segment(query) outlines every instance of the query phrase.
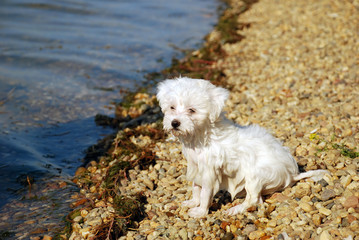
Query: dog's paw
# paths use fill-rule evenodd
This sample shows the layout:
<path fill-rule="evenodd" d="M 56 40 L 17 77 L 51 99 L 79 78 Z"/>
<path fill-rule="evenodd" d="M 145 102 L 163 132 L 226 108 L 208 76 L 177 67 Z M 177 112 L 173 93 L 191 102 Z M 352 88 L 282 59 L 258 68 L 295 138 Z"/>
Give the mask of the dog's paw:
<path fill-rule="evenodd" d="M 207 209 L 199 207 L 194 207 L 196 208 L 191 208 L 188 212 L 189 216 L 195 218 L 201 218 L 207 215 L 208 211 Z"/>
<path fill-rule="evenodd" d="M 191 208 L 199 206 L 200 203 L 197 201 L 193 199 L 189 200 L 182 202 L 182 206 L 185 207 Z"/>
<path fill-rule="evenodd" d="M 225 210 L 225 214 L 229 215 L 230 216 L 236 215 L 236 214 L 245 212 L 246 208 L 247 207 L 242 204 L 240 204 L 231 208 L 226 211 Z"/>

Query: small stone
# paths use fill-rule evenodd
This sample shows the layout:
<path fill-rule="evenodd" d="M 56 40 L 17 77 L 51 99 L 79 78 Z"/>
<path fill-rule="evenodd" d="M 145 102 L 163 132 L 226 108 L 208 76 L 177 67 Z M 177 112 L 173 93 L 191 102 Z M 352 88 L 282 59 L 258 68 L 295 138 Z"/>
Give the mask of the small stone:
<path fill-rule="evenodd" d="M 174 236 L 178 233 L 178 229 L 172 226 L 169 226 L 168 228 L 168 232 L 170 236 Z M 162 227 L 166 228 L 163 226 L 162 226 Z"/>
<path fill-rule="evenodd" d="M 220 239 L 223 240 L 232 240 L 234 237 L 233 233 L 229 232 L 226 232 L 222 238 Z"/>
<path fill-rule="evenodd" d="M 347 218 L 349 224 L 350 224 L 355 221 L 357 220 L 357 218 L 350 214 L 349 214 Z"/>
<path fill-rule="evenodd" d="M 343 176 L 340 178 L 340 182 L 343 187 L 347 187 L 351 182 L 352 178 L 350 175 L 345 175 L 347 176 Z"/>
<path fill-rule="evenodd" d="M 100 216 L 95 216 L 97 217 L 88 217 L 85 222 L 86 222 L 87 225 L 92 226 L 98 226 L 102 224 L 102 220 Z"/>
<path fill-rule="evenodd" d="M 339 170 L 341 171 L 337 171 L 335 174 L 338 176 L 342 176 L 348 174 L 343 170 Z M 335 167 L 337 169 L 342 169 L 344 168 L 344 164 L 343 162 L 339 162 Z"/>
<path fill-rule="evenodd" d="M 355 181 L 351 182 L 347 187 L 348 189 L 353 190 L 358 189 L 359 187 L 359 182 Z"/>
<path fill-rule="evenodd" d="M 215 225 L 221 226 L 222 221 L 218 219 L 217 218 L 214 222 Z"/>
<path fill-rule="evenodd" d="M 231 224 L 230 226 L 230 230 L 233 234 L 234 233 L 237 231 L 237 227 L 235 225 Z"/>
<path fill-rule="evenodd" d="M 79 222 L 83 219 L 82 216 L 77 216 L 72 220 L 75 222 Z"/>
<path fill-rule="evenodd" d="M 332 238 L 328 231 L 327 230 L 323 231 L 320 235 L 319 240 L 331 240 Z"/>
<path fill-rule="evenodd" d="M 178 233 L 181 239 L 183 240 L 187 240 L 188 238 L 188 234 L 186 229 L 184 228 L 182 228 Z"/>
<path fill-rule="evenodd" d="M 298 156 L 304 156 L 308 155 L 308 150 L 304 147 L 300 145 L 296 148 L 295 152 L 297 157 Z"/>
<path fill-rule="evenodd" d="M 157 179 L 158 179 L 158 175 L 156 171 L 151 171 L 148 175 L 149 178 L 153 181 Z"/>
<path fill-rule="evenodd" d="M 97 167 L 95 166 L 90 166 L 86 169 L 91 173 L 95 173 L 97 169 Z"/>
<path fill-rule="evenodd" d="M 299 184 L 295 187 L 292 189 L 296 192 L 294 192 L 294 197 L 301 199 L 302 198 L 305 196 L 307 196 L 311 194 L 311 189 L 309 185 L 310 184 L 304 183 L 300 185 Z"/>
<path fill-rule="evenodd" d="M 154 184 L 150 179 L 146 178 L 143 180 L 143 184 L 151 190 L 154 190 Z"/>
<path fill-rule="evenodd" d="M 312 205 L 309 205 L 311 204 L 304 202 L 302 202 L 298 205 L 306 212 L 311 212 L 313 209 Z"/>
<path fill-rule="evenodd" d="M 82 212 L 80 213 L 82 217 L 86 217 L 88 215 L 88 211 L 84 209 L 80 211 Z"/>
<path fill-rule="evenodd" d="M 276 227 L 277 223 L 275 219 L 270 220 L 267 224 L 267 226 L 272 228 Z"/>
<path fill-rule="evenodd" d="M 346 208 L 356 208 L 358 206 L 359 202 L 359 201 L 358 197 L 357 197 L 353 195 L 348 197 L 347 197 L 343 205 Z"/>
<path fill-rule="evenodd" d="M 328 182 L 323 179 L 322 179 L 318 181 L 319 184 L 323 187 L 324 187 L 328 186 Z"/>
<path fill-rule="evenodd" d="M 317 226 L 321 225 L 321 221 L 322 219 L 320 215 L 318 214 L 314 214 L 312 218 L 314 224 Z"/>
<path fill-rule="evenodd" d="M 76 170 L 75 175 L 76 176 L 80 176 L 87 171 L 87 169 L 83 167 L 80 167 Z"/>
<path fill-rule="evenodd" d="M 97 207 L 106 207 L 106 203 L 102 200 L 95 203 L 96 208 Z"/>
<path fill-rule="evenodd" d="M 331 215 L 332 211 L 329 209 L 322 207 L 324 208 L 320 208 L 319 211 L 319 213 L 323 214 L 327 216 Z"/>
<path fill-rule="evenodd" d="M 156 212 L 152 211 L 148 211 L 150 212 L 147 212 L 147 215 L 149 219 L 151 219 L 155 217 L 156 216 L 158 216 Z"/>
<path fill-rule="evenodd" d="M 347 129 L 345 129 L 342 134 L 343 137 L 347 137 L 352 135 L 353 133 L 353 131 L 349 128 Z"/>
<path fill-rule="evenodd" d="M 79 230 L 79 232 L 82 236 L 82 237 L 86 239 L 89 235 L 90 233 L 91 228 L 89 227 L 85 227 L 87 228 L 83 228 Z"/>
<path fill-rule="evenodd" d="M 290 239 L 287 233 L 285 232 L 282 233 L 278 235 L 278 240 L 286 240 Z"/>
<path fill-rule="evenodd" d="M 264 235 L 265 237 L 265 232 L 262 230 L 256 230 L 258 231 L 254 231 L 250 233 L 248 237 L 250 238 L 248 239 L 259 239 L 263 237 Z"/>
<path fill-rule="evenodd" d="M 336 195 L 334 191 L 334 190 L 329 189 L 325 189 L 322 193 L 321 195 L 321 199 L 322 201 L 326 201 L 336 196 Z"/>
<path fill-rule="evenodd" d="M 249 235 L 249 234 L 257 229 L 255 225 L 253 224 L 249 224 L 242 230 L 244 231 L 242 231 L 244 235 Z"/>
<path fill-rule="evenodd" d="M 138 235 L 137 235 L 133 238 L 136 240 L 146 240 L 146 236 L 140 234 Z"/>
<path fill-rule="evenodd" d="M 175 175 L 175 174 L 177 170 L 178 169 L 174 166 L 173 166 L 171 167 L 170 167 L 167 173 L 172 176 Z"/>
<path fill-rule="evenodd" d="M 190 220 L 187 225 L 188 228 L 193 229 L 197 229 L 199 226 L 199 224 L 197 220 Z"/>
<path fill-rule="evenodd" d="M 231 225 L 230 224 L 229 222 L 223 221 L 222 221 L 220 225 L 220 227 L 224 230 L 226 230 L 227 226 Z"/>
<path fill-rule="evenodd" d="M 97 191 L 97 190 L 96 186 L 91 186 L 90 188 L 90 192 L 93 193 Z"/>
<path fill-rule="evenodd" d="M 77 232 L 72 232 L 71 236 L 70 236 L 69 240 L 81 240 L 82 239 L 81 235 Z"/>
<path fill-rule="evenodd" d="M 357 232 L 359 228 L 359 221 L 355 221 L 351 223 L 349 227 L 351 230 Z"/>
<path fill-rule="evenodd" d="M 270 198 L 266 200 L 267 202 L 271 203 L 278 202 L 282 202 L 290 199 L 289 197 L 284 195 L 281 193 L 274 193 Z"/>

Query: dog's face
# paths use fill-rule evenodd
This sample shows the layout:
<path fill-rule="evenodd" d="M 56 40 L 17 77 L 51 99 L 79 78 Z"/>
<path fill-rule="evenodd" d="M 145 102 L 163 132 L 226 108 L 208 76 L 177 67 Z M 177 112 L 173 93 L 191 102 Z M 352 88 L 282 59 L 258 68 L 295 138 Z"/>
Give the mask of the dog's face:
<path fill-rule="evenodd" d="M 194 134 L 195 130 L 204 128 L 217 120 L 221 112 L 225 102 L 228 97 L 228 90 L 215 86 L 208 81 L 198 79 L 182 78 L 171 80 L 166 80 L 158 85 L 158 90 L 157 97 L 164 115 L 163 125 L 165 130 L 172 132 L 176 136 L 184 136 Z"/>

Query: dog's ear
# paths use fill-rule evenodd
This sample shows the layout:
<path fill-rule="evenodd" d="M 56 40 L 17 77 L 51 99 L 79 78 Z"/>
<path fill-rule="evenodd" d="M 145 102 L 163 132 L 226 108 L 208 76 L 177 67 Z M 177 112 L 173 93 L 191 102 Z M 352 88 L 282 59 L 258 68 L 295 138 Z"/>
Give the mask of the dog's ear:
<path fill-rule="evenodd" d="M 214 87 L 210 89 L 211 105 L 211 112 L 210 110 L 209 118 L 212 123 L 216 121 L 220 115 L 225 104 L 225 102 L 228 98 L 229 94 L 229 91 L 226 89 L 219 87 L 212 86 Z"/>
<path fill-rule="evenodd" d="M 157 99 L 159 102 L 160 107 L 163 109 L 165 108 L 166 96 L 168 96 L 169 92 L 167 81 L 162 81 L 164 82 L 159 83 L 157 87 L 157 96 L 156 94 Z"/>

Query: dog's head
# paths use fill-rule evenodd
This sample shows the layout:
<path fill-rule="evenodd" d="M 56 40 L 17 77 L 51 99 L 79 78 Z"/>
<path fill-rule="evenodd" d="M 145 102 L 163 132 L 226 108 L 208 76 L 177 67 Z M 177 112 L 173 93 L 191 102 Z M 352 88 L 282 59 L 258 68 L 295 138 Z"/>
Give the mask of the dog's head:
<path fill-rule="evenodd" d="M 158 85 L 157 99 L 164 114 L 164 129 L 173 133 L 174 135 L 179 136 L 192 135 L 195 131 L 197 129 L 205 128 L 208 124 L 213 123 L 217 120 L 227 99 L 229 94 L 227 90 L 223 88 L 215 86 L 208 81 L 199 79 L 181 78 L 170 80 L 165 80 Z"/>

